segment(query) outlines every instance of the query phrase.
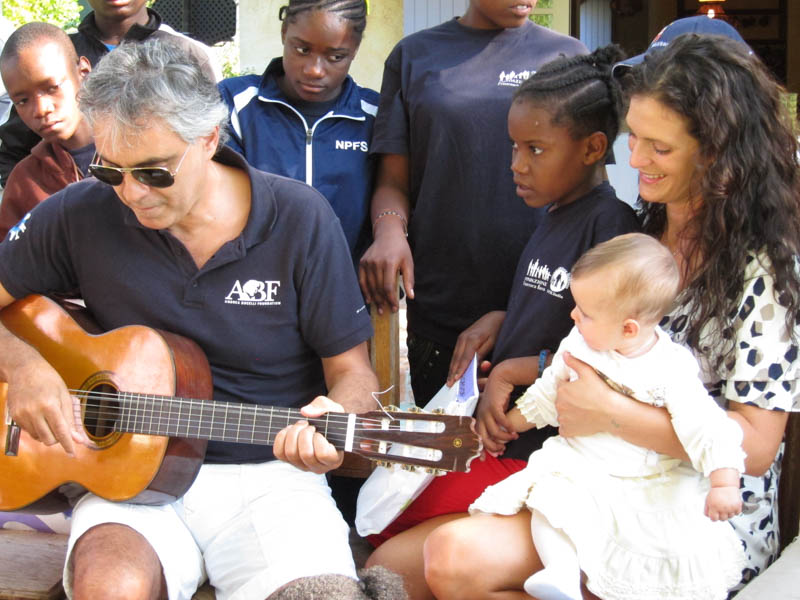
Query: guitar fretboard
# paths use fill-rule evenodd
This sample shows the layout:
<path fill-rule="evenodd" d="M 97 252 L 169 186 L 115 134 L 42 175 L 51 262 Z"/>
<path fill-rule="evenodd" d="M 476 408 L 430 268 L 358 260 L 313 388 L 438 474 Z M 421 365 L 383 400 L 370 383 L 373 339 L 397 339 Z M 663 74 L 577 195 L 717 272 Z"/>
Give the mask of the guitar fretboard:
<path fill-rule="evenodd" d="M 278 432 L 299 420 L 307 420 L 338 449 L 343 449 L 347 423 L 347 415 L 340 413 L 328 413 L 319 418 L 310 419 L 302 415 L 298 409 L 206 400 L 190 399 L 119 392 L 117 398 L 119 414 L 115 419 L 114 429 L 121 432 L 255 444 L 272 445 Z"/>

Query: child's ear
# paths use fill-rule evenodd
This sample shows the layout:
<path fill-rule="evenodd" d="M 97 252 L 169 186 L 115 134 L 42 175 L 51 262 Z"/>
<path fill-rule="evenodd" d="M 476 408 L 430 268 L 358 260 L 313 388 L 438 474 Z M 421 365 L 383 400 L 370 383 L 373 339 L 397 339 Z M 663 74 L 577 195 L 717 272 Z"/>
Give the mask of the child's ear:
<path fill-rule="evenodd" d="M 638 335 L 640 330 L 640 326 L 638 322 L 634 319 L 626 319 L 623 323 L 623 337 L 628 338 L 632 338 Z"/>
<path fill-rule="evenodd" d="M 79 78 L 79 82 L 82 82 L 85 77 L 90 73 L 92 68 L 89 60 L 86 57 L 82 56 L 78 59 L 77 68 Z"/>
<path fill-rule="evenodd" d="M 608 140 L 604 132 L 596 131 L 585 138 L 584 153 L 584 164 L 588 166 L 604 159 L 608 148 Z"/>

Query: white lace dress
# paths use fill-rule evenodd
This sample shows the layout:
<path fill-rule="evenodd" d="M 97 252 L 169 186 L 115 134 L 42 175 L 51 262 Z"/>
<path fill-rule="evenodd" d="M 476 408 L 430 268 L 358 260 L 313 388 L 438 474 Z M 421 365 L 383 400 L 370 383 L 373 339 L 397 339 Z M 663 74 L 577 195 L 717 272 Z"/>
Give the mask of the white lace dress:
<path fill-rule="evenodd" d="M 638 447 L 608 433 L 572 438 L 552 437 L 530 457 L 527 468 L 490 487 L 470 506 L 470 511 L 512 515 L 525 506 L 542 512 L 554 527 L 562 529 L 574 543 L 589 589 L 603 599 L 672 600 L 695 598 L 725 599 L 729 589 L 739 581 L 745 560 L 741 542 L 728 522 L 713 522 L 704 515 L 704 505 L 709 486 L 706 475 L 717 468 L 730 467 L 743 471 L 742 430 L 708 395 L 698 376 L 698 363 L 687 349 L 674 343 L 658 328 L 658 343 L 644 355 L 629 359 L 615 352 L 598 353 L 589 348 L 575 328 L 562 343 L 551 365 L 516 403 L 529 422 L 540 426 L 558 424 L 554 403 L 557 382 L 571 377 L 561 355 L 565 350 L 593 366 L 612 386 L 645 403 L 668 408 L 674 427 L 693 464 Z"/>

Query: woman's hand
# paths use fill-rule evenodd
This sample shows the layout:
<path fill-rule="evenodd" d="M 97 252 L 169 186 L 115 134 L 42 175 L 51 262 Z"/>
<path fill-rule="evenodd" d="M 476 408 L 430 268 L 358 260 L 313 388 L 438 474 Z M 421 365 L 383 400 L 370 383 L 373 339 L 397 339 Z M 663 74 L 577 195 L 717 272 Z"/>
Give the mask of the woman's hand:
<path fill-rule="evenodd" d="M 565 352 L 564 357 L 565 364 L 577 373 L 578 379 L 559 383 L 556 403 L 560 436 L 569 437 L 590 435 L 600 432 L 616 433 L 618 426 L 609 411 L 617 400 L 614 396 L 625 397 L 616 393 L 602 380 L 591 366 Z"/>
<path fill-rule="evenodd" d="M 473 357 L 477 353 L 479 363 L 491 350 L 494 346 L 505 317 L 505 311 L 492 311 L 481 317 L 459 335 L 455 346 L 446 385 L 450 386 L 463 375 Z"/>
<path fill-rule="evenodd" d="M 683 460 L 689 459 L 675 432 L 668 411 L 664 408 L 655 407 L 638 401 L 613 390 L 600 378 L 593 368 L 568 353 L 564 353 L 565 363 L 577 373 L 577 380 L 559 383 L 556 405 L 560 427 L 558 432 L 565 437 L 582 436 L 605 432 L 618 436 L 635 445 Z"/>

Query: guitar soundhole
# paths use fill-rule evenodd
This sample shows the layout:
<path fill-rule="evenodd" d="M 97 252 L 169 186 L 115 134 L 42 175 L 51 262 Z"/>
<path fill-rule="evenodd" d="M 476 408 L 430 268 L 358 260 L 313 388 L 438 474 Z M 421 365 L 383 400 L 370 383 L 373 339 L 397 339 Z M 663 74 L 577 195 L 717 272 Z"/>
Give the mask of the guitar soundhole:
<path fill-rule="evenodd" d="M 84 426 L 90 438 L 96 441 L 106 438 L 117 431 L 116 427 L 119 416 L 119 406 L 117 400 L 117 391 L 113 386 L 106 384 L 100 384 L 92 389 L 90 395 L 91 399 L 86 402 L 84 409 Z"/>

